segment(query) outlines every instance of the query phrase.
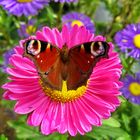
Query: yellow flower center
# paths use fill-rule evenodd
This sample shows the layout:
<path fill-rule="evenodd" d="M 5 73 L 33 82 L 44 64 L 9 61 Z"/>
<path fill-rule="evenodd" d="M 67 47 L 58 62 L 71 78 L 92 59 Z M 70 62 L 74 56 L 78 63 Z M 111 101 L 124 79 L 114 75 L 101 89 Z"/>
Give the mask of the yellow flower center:
<path fill-rule="evenodd" d="M 140 34 L 139 34 L 135 35 L 135 36 L 133 40 L 135 46 L 140 49 Z"/>
<path fill-rule="evenodd" d="M 32 25 L 28 25 L 30 26 L 27 26 L 26 31 L 28 34 L 32 34 L 35 33 L 36 29 L 37 28 Z"/>
<path fill-rule="evenodd" d="M 50 97 L 51 99 L 55 101 L 64 103 L 67 102 L 72 101 L 80 97 L 84 94 L 86 90 L 86 86 L 82 86 L 78 88 L 75 90 L 67 90 L 67 86 L 66 81 L 63 81 L 62 87 L 62 91 L 54 90 L 46 86 L 43 86 L 43 82 L 41 80 L 40 83 L 46 95 Z"/>
<path fill-rule="evenodd" d="M 72 21 L 71 25 L 73 28 L 74 25 L 78 25 L 79 27 L 84 25 L 81 21 L 77 20 L 73 20 L 75 21 Z"/>
<path fill-rule="evenodd" d="M 34 0 L 17 0 L 17 2 L 24 3 L 28 2 L 32 2 Z"/>
<path fill-rule="evenodd" d="M 139 96 L 140 94 L 140 84 L 136 82 L 134 82 L 129 85 L 129 89 L 132 95 L 133 94 L 135 96 Z"/>

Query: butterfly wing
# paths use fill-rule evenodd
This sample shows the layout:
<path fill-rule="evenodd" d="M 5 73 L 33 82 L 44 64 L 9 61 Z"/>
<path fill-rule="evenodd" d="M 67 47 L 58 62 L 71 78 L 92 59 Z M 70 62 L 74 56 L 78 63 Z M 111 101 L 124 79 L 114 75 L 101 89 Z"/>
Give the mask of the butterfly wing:
<path fill-rule="evenodd" d="M 85 43 L 81 45 L 76 46 L 69 50 L 67 46 L 63 46 L 63 47 L 60 51 L 60 49 L 56 47 L 51 45 L 50 43 L 37 40 L 28 40 L 25 44 L 25 56 L 30 58 L 35 64 L 37 68 L 44 86 L 47 86 L 53 89 L 61 90 L 62 88 L 62 82 L 65 81 L 67 82 L 67 86 L 68 90 L 75 89 L 79 87 L 79 86 L 86 85 L 88 79 L 91 74 L 94 67 L 99 60 L 103 57 L 108 57 L 108 55 L 109 45 L 105 42 L 91 42 Z"/>
<path fill-rule="evenodd" d="M 106 42 L 102 42 L 99 41 L 95 42 L 91 42 L 85 43 L 81 45 L 79 45 L 70 49 L 69 55 L 70 59 L 70 62 L 68 66 L 68 71 L 69 75 L 67 81 L 68 90 L 69 89 L 75 89 L 80 86 L 82 85 L 86 85 L 88 79 L 92 72 L 94 67 L 99 60 L 104 57 L 106 57 L 107 59 L 108 55 L 109 46 Z"/>
<path fill-rule="evenodd" d="M 29 40 L 25 43 L 24 47 L 25 45 L 25 52 L 24 56 L 26 56 L 33 60 L 35 64 L 37 67 L 39 73 L 45 73 L 47 74 L 52 66 L 53 66 L 56 61 L 58 56 L 59 56 L 59 49 L 56 47 L 51 45 L 50 43 L 37 40 Z"/>
<path fill-rule="evenodd" d="M 61 66 L 59 57 L 60 53 L 60 49 L 50 44 L 50 43 L 37 40 L 29 40 L 24 44 L 25 47 L 25 51 L 24 56 L 28 57 L 29 58 L 33 61 L 37 68 L 39 74 L 44 85 L 44 86 L 48 85 L 48 87 L 55 88 L 55 89 L 59 89 L 61 87 L 62 79 L 60 75 L 61 75 Z"/>

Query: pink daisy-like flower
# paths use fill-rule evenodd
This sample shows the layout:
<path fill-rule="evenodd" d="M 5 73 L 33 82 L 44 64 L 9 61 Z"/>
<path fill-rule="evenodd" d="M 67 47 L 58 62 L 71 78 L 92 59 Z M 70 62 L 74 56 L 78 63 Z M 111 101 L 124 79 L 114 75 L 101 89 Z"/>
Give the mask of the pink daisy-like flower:
<path fill-rule="evenodd" d="M 5 99 L 13 100 L 17 100 L 17 102 L 14 109 L 16 113 L 23 114 L 28 114 L 27 123 L 32 126 L 39 126 L 42 133 L 46 135 L 56 132 L 63 134 L 67 132 L 72 136 L 75 136 L 78 132 L 82 135 L 92 130 L 92 126 L 100 126 L 102 123 L 102 119 L 107 119 L 120 103 L 118 97 L 120 94 L 119 89 L 121 86 L 121 82 L 119 81 L 122 65 L 121 67 L 120 60 L 116 52 L 113 52 L 113 45 L 110 43 L 108 43 L 110 47 L 108 54 L 109 58 L 102 58 L 96 65 L 92 73 L 89 78 L 86 86 L 80 87 L 76 90 L 66 90 L 66 86 L 62 89 L 65 93 L 63 96 L 63 91 L 58 92 L 51 90 L 49 94 L 48 88 L 44 87 L 41 83 L 41 79 L 36 69 L 36 67 L 32 61 L 26 57 L 23 57 L 24 50 L 23 48 L 23 44 L 25 40 L 20 41 L 20 45 L 15 48 L 15 54 L 12 55 L 10 59 L 10 63 L 13 67 L 8 68 L 7 71 L 9 73 L 11 82 L 5 84 L 3 87 L 6 91 L 4 94 Z M 35 36 L 30 38 L 49 42 L 54 45 L 58 46 L 60 49 L 65 44 L 70 48 L 78 44 L 91 41 L 105 41 L 105 38 L 101 36 L 94 37 L 85 27 L 81 27 L 75 26 L 70 30 L 65 25 L 60 33 L 57 28 L 51 29 L 45 26 L 42 31 L 38 31 Z"/>

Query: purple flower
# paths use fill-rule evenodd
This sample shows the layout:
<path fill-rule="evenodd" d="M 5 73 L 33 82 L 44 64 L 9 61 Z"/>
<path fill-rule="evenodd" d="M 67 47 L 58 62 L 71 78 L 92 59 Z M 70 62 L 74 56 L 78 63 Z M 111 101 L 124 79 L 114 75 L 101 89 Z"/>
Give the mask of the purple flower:
<path fill-rule="evenodd" d="M 68 3 L 73 2 L 77 2 L 79 0 L 54 0 L 54 2 L 61 2 L 62 3 L 67 2 Z"/>
<path fill-rule="evenodd" d="M 118 46 L 119 46 L 123 53 L 124 52 L 126 53 L 130 56 L 136 59 L 140 59 L 140 23 L 136 24 L 132 24 L 125 26 L 127 27 L 122 30 L 116 33 L 115 37 L 115 41 Z"/>
<path fill-rule="evenodd" d="M 76 24 L 79 26 L 85 26 L 86 28 L 87 29 L 92 33 L 96 32 L 95 31 L 94 25 L 90 18 L 87 16 L 81 13 L 73 12 L 69 13 L 68 13 L 64 15 L 63 15 L 62 19 L 62 23 L 65 24 L 70 28 Z"/>
<path fill-rule="evenodd" d="M 21 38 L 26 38 L 35 33 L 37 29 L 35 25 L 36 21 L 37 20 L 32 20 L 34 19 L 30 20 L 29 20 L 27 24 L 25 22 L 21 22 L 20 24 L 20 28 L 18 29 L 18 33 Z"/>
<path fill-rule="evenodd" d="M 6 10 L 10 13 L 17 16 L 21 16 L 23 15 L 27 16 L 31 15 L 35 15 L 37 14 L 39 9 L 42 9 L 47 3 L 48 5 L 49 0 L 1 0 L 0 2 L 0 6 L 1 4 L 4 8 Z"/>
<path fill-rule="evenodd" d="M 127 98 L 130 102 L 132 102 L 136 104 L 140 104 L 140 73 L 138 73 L 134 76 L 136 77 L 130 76 L 132 75 L 127 75 L 122 81 L 124 84 L 123 88 L 121 89 L 122 93 L 126 99 Z"/>
<path fill-rule="evenodd" d="M 13 49 L 11 49 L 7 51 L 3 54 L 4 61 L 2 66 L 1 67 L 2 71 L 5 72 L 6 72 L 6 68 L 8 67 L 9 63 L 9 59 L 11 56 L 11 55 L 15 53 Z"/>

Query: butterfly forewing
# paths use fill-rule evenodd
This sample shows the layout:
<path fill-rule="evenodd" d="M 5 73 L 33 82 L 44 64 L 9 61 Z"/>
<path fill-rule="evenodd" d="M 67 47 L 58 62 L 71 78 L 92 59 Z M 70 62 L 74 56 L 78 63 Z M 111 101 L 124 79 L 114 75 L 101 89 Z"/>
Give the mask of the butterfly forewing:
<path fill-rule="evenodd" d="M 99 60 L 104 57 L 108 57 L 108 55 L 109 45 L 105 42 L 89 42 L 81 45 L 76 46 L 71 49 L 69 53 L 70 59 L 70 63 L 68 67 L 69 67 L 68 69 L 69 77 L 67 81 L 67 86 L 68 84 L 69 89 L 74 88 L 74 89 L 82 85 L 86 85 L 88 79 L 92 72 L 94 67 Z"/>
<path fill-rule="evenodd" d="M 47 73 L 52 66 L 53 66 L 56 61 L 56 58 L 57 60 L 59 54 L 58 50 L 59 49 L 55 47 L 50 44 L 50 43 L 37 40 L 28 40 L 25 45 L 25 52 L 26 52 L 25 54 L 26 56 L 31 58 L 33 60 L 37 67 L 39 72 L 42 73 Z"/>
<path fill-rule="evenodd" d="M 90 43 L 85 43 L 79 46 L 75 47 L 73 47 L 70 51 L 70 56 L 72 60 L 73 58 L 73 60 L 80 68 L 83 73 L 86 72 L 87 72 L 96 64 L 99 59 L 103 57 L 107 57 L 108 56 L 108 52 L 109 46 L 106 42 L 88 42 Z"/>

